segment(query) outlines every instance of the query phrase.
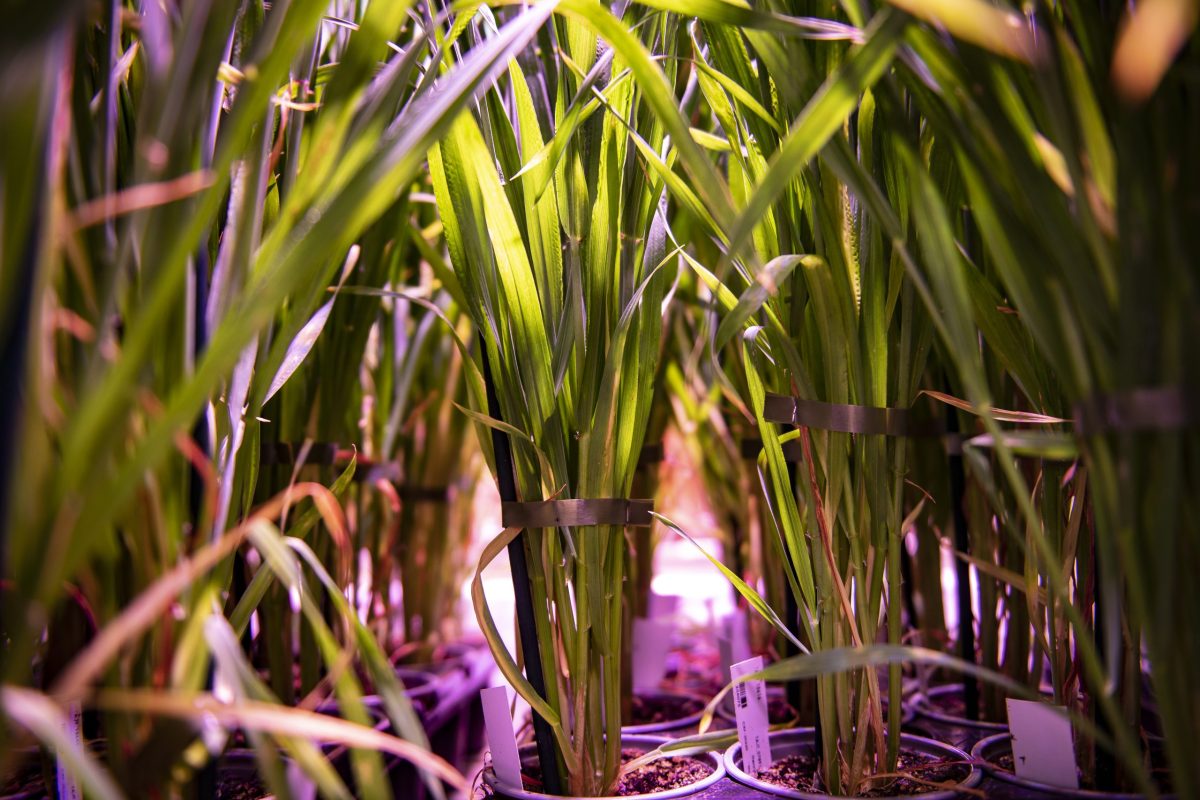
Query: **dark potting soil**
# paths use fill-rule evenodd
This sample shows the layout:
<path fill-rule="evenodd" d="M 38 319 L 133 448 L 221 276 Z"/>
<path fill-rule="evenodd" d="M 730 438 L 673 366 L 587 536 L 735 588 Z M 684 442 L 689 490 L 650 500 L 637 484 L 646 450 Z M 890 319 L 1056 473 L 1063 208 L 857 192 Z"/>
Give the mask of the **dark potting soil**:
<path fill-rule="evenodd" d="M 658 792 L 688 786 L 705 778 L 713 772 L 713 765 L 693 758 L 667 758 L 657 760 L 641 767 L 623 776 L 619 781 L 617 795 L 625 796 Z M 625 762 L 639 755 L 636 751 L 625 750 L 622 755 Z"/>
<path fill-rule="evenodd" d="M 236 774 L 223 776 L 219 779 L 216 792 L 216 800 L 260 800 L 270 794 L 259 777 L 240 770 Z"/>
<path fill-rule="evenodd" d="M 668 722 L 684 718 L 702 711 L 705 704 L 697 698 L 685 696 L 663 695 L 642 696 L 636 695 L 632 699 L 631 724 L 640 725 Z"/>
<path fill-rule="evenodd" d="M 855 796 L 868 797 L 881 797 L 932 792 L 966 779 L 970 773 L 969 766 L 957 761 L 945 760 L 923 754 L 902 752 L 899 757 L 895 777 L 881 778 Z M 779 759 L 769 768 L 760 772 L 756 777 L 765 782 L 784 788 L 797 789 L 804 792 L 823 793 L 827 791 L 819 773 L 817 756 L 810 754 L 796 754 Z"/>
<path fill-rule="evenodd" d="M 5 797 L 27 793 L 45 793 L 45 785 L 40 760 L 36 758 L 23 760 L 6 776 L 0 786 L 0 797 Z"/>
<path fill-rule="evenodd" d="M 657 760 L 634 770 L 620 778 L 615 796 L 626 796 L 665 791 L 694 784 L 710 775 L 715 770 L 710 763 L 690 757 L 671 757 Z M 523 786 L 526 790 L 540 792 L 543 788 L 540 766 L 532 764 L 525 764 L 522 771 Z M 643 754 L 640 750 L 624 749 L 621 754 L 623 764 Z"/>

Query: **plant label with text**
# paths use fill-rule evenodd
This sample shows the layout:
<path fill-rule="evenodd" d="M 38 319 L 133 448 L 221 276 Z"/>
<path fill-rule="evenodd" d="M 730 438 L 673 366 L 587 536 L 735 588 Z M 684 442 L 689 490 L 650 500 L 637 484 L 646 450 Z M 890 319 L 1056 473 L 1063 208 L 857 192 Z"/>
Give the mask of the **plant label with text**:
<path fill-rule="evenodd" d="M 747 660 L 751 657 L 751 651 L 749 635 L 749 623 L 745 609 L 737 608 L 723 619 L 724 632 L 730 641 L 731 647 L 732 664 Z"/>
<path fill-rule="evenodd" d="M 1047 703 L 1009 699 L 1007 703 L 1014 771 L 1018 777 L 1050 785 L 1074 789 L 1079 787 L 1071 723 L 1065 708 Z"/>
<path fill-rule="evenodd" d="M 671 646 L 674 627 L 669 623 L 651 619 L 633 619 L 633 648 L 632 653 L 633 685 L 635 690 L 658 688 L 666 673 L 667 658 Z"/>
<path fill-rule="evenodd" d="M 733 691 L 737 730 L 742 753 L 742 769 L 748 774 L 754 776 L 772 765 L 773 761 L 770 748 L 767 692 L 765 682 L 761 680 L 753 680 L 735 685 Z M 758 656 L 734 664 L 729 671 L 733 680 L 763 670 L 765 658 Z"/>
<path fill-rule="evenodd" d="M 82 800 L 83 795 L 80 786 L 73 773 L 65 765 L 61 753 L 56 763 L 56 773 L 58 796 L 61 800 Z M 83 743 L 81 728 L 81 711 L 79 703 L 72 703 L 68 708 L 63 721 L 63 729 L 67 739 L 74 743 L 77 747 L 82 747 Z"/>
<path fill-rule="evenodd" d="M 493 766 L 497 779 L 506 786 L 519 789 L 522 787 L 521 766 L 515 734 L 513 728 L 507 688 L 503 686 L 481 689 L 481 697 L 487 736 L 491 753 Z"/>

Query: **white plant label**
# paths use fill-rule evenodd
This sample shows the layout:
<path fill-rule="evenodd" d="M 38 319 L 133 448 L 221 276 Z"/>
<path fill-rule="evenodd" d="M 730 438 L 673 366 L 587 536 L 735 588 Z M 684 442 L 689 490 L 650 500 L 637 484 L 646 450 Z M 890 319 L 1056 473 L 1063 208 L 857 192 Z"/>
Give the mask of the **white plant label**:
<path fill-rule="evenodd" d="M 742 769 L 752 777 L 773 764 L 769 739 L 769 726 L 766 684 L 761 680 L 754 680 L 734 685 L 733 693 L 737 729 L 742 755 Z M 764 657 L 758 656 L 734 664 L 729 671 L 733 680 L 760 671 L 764 666 Z"/>
<path fill-rule="evenodd" d="M 294 800 L 317 800 L 317 788 L 315 782 L 311 780 L 298 763 L 289 761 L 286 772 L 286 778 L 289 790 Z"/>
<path fill-rule="evenodd" d="M 720 633 L 717 640 L 720 662 L 723 673 L 728 672 L 735 663 L 751 658 L 751 652 L 748 631 L 748 623 L 745 612 L 739 608 L 720 620 Z"/>
<path fill-rule="evenodd" d="M 522 787 L 520 759 L 511 716 L 507 688 L 503 686 L 481 689 L 481 697 L 486 731 L 494 769 L 497 779 L 506 786 L 519 789 Z"/>
<path fill-rule="evenodd" d="M 1078 777 L 1070 719 L 1063 707 L 1040 702 L 1009 699 L 1007 705 L 1014 769 L 1016 776 L 1050 785 L 1073 789 L 1078 789 Z"/>
<path fill-rule="evenodd" d="M 74 775 L 64 764 L 64 760 L 60 756 L 56 764 L 56 773 L 58 796 L 61 800 L 81 800 L 83 795 L 80 787 Z M 78 703 L 72 703 L 67 710 L 63 723 L 63 729 L 66 737 L 78 746 L 82 747 L 83 742 L 81 728 L 81 711 Z"/>
<path fill-rule="evenodd" d="M 677 595 L 662 595 L 652 591 L 649 597 L 647 613 L 649 618 L 668 617 L 673 617 L 679 612 L 679 601 L 682 599 Z"/>
<path fill-rule="evenodd" d="M 734 662 L 732 655 L 732 644 L 728 637 L 723 635 L 718 635 L 717 642 L 721 674 L 727 674 Z"/>
<path fill-rule="evenodd" d="M 731 644 L 732 663 L 737 663 L 748 659 L 752 656 L 749 638 L 749 624 L 745 610 L 738 608 L 725 617 L 723 621 L 725 633 Z"/>
<path fill-rule="evenodd" d="M 635 690 L 657 689 L 665 676 L 667 659 L 671 644 L 674 628 L 670 623 L 649 619 L 633 619 L 633 648 L 632 652 L 633 684 Z"/>

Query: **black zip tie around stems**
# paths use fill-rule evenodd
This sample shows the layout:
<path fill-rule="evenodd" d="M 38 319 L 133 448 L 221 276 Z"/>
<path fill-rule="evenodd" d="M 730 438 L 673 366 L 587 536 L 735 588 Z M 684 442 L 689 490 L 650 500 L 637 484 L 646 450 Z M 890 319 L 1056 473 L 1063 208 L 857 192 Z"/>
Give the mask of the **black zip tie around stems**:
<path fill-rule="evenodd" d="M 376 462 L 356 456 L 358 467 L 351 479 L 355 483 L 375 483 L 380 480 L 386 480 L 392 484 L 401 500 L 411 502 L 446 503 L 450 500 L 451 486 L 409 484 L 402 481 L 403 471 L 400 464 L 391 461 Z M 265 465 L 296 465 L 304 452 L 302 466 L 335 466 L 344 461 L 348 463 L 349 453 L 333 442 L 312 442 L 306 454 L 303 442 L 267 442 L 262 445 L 260 452 L 261 463 Z"/>
<path fill-rule="evenodd" d="M 1111 393 L 1095 395 L 1076 404 L 1073 410 L 1075 430 L 1080 435 L 1093 435 L 1111 432 L 1136 431 L 1169 431 L 1193 427 L 1200 423 L 1200 393 L 1187 393 L 1179 386 L 1141 387 Z"/>
<path fill-rule="evenodd" d="M 652 523 L 653 501 L 648 499 L 593 498 L 589 499 L 571 499 L 530 502 L 502 501 L 502 523 L 505 528 L 515 527 L 529 529 L 561 527 L 610 526 L 649 527 Z"/>
<path fill-rule="evenodd" d="M 777 394 L 766 394 L 762 416 L 768 421 L 844 433 L 904 437 L 940 436 L 945 433 L 945 426 L 937 421 L 914 421 L 910 409 L 829 403 Z"/>
<path fill-rule="evenodd" d="M 260 450 L 260 460 L 263 465 L 288 465 L 295 464 L 303 452 L 303 442 L 264 442 Z M 313 441 L 310 445 L 306 454 L 304 453 L 303 464 L 324 466 L 333 465 L 337 458 L 339 447 L 337 443 Z"/>

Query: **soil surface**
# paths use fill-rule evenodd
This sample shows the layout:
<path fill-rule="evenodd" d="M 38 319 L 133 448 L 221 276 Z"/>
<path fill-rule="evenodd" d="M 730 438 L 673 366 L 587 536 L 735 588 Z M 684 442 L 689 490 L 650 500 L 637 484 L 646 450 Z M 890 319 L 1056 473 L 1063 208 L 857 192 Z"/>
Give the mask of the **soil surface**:
<path fill-rule="evenodd" d="M 623 776 L 619 781 L 617 795 L 625 796 L 657 792 L 688 786 L 705 778 L 715 770 L 711 764 L 694 758 L 664 758 L 643 766 Z M 625 750 L 622 755 L 624 763 L 640 754 L 637 751 Z"/>
<path fill-rule="evenodd" d="M 690 757 L 661 758 L 621 777 L 615 795 L 623 797 L 641 794 L 665 791 L 690 785 L 704 779 L 715 770 L 710 763 Z M 533 764 L 524 764 L 522 772 L 523 785 L 527 791 L 542 792 L 543 788 L 540 766 Z M 622 754 L 622 764 L 626 763 L 643 754 L 641 750 L 623 749 Z"/>
<path fill-rule="evenodd" d="M 34 758 L 20 762 L 0 783 L 0 798 L 23 793 L 45 792 L 45 788 L 40 759 Z"/>
<path fill-rule="evenodd" d="M 631 725 L 641 725 L 668 722 L 685 718 L 703 710 L 704 704 L 700 699 L 686 696 L 645 696 L 635 695 L 632 702 Z"/>
<path fill-rule="evenodd" d="M 260 800 L 269 794 L 261 780 L 257 775 L 248 775 L 240 771 L 237 775 L 222 776 L 218 783 L 216 794 L 217 800 Z"/>
<path fill-rule="evenodd" d="M 895 776 L 879 779 L 856 795 L 862 797 L 884 797 L 896 795 L 919 794 L 935 791 L 944 788 L 941 784 L 956 783 L 966 779 L 970 772 L 969 766 L 960 762 L 940 759 L 922 754 L 901 752 Z M 823 793 L 827 791 L 819 773 L 817 756 L 810 754 L 796 754 L 779 759 L 768 769 L 760 772 L 756 777 L 765 782 L 784 788 L 797 789 L 804 792 Z"/>

